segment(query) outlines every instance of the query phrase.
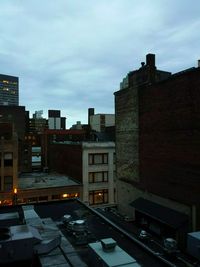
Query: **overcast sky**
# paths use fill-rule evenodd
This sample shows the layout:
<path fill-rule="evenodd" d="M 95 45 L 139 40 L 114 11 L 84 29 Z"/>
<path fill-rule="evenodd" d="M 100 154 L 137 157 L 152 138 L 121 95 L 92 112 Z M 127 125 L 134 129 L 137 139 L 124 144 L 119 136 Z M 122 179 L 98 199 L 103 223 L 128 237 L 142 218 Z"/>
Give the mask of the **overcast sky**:
<path fill-rule="evenodd" d="M 146 53 L 155 53 L 157 68 L 168 71 L 177 72 L 190 67 L 197 66 L 197 61 L 200 57 L 200 0 L 194 0 L 98 0 L 0 0 L 1 13 L 0 18 L 0 73 L 18 76 L 20 81 L 20 105 L 24 105 L 32 113 L 36 110 L 44 110 L 45 116 L 48 109 L 60 109 L 63 116 L 67 117 L 67 128 L 79 120 L 83 123 L 87 123 L 87 111 L 88 107 L 94 107 L 97 113 L 114 113 L 114 98 L 113 93 L 119 89 L 119 83 L 129 71 L 139 68 L 141 61 L 145 61 Z"/>

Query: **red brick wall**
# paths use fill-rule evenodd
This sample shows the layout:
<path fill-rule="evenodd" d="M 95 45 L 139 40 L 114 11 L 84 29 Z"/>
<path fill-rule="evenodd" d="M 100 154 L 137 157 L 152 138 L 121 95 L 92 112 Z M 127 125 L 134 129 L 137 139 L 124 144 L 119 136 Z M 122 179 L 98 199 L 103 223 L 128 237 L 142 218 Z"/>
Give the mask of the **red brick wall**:
<path fill-rule="evenodd" d="M 51 144 L 50 143 L 48 152 L 49 160 L 49 165 L 48 165 L 51 171 L 55 171 L 59 173 L 62 173 L 81 182 L 82 182 L 82 146 L 80 145 L 57 144 L 56 144 Z"/>
<path fill-rule="evenodd" d="M 189 204 L 200 201 L 200 107 L 200 68 L 195 70 L 174 76 L 167 80 L 148 87 L 139 89 L 139 158 L 140 182 L 139 187 L 150 192 L 179 201 Z"/>

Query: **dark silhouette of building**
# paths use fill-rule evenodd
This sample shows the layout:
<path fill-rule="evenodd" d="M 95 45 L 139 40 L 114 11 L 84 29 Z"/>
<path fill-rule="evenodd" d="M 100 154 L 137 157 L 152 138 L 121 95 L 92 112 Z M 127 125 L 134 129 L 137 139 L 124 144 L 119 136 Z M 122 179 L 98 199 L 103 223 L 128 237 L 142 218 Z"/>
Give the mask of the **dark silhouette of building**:
<path fill-rule="evenodd" d="M 30 170 L 30 158 L 29 154 L 30 147 L 26 141 L 26 136 L 28 132 L 29 126 L 29 113 L 26 111 L 24 106 L 5 106 L 1 105 L 0 108 L 0 121 L 8 122 L 12 124 L 13 124 L 14 130 L 17 134 L 18 142 L 18 167 L 19 172 L 28 171 Z"/>
<path fill-rule="evenodd" d="M 121 84 L 121 89 L 115 93 L 116 127 L 116 155 L 117 183 L 119 208 L 129 214 L 133 213 L 133 206 L 140 215 L 140 222 L 145 221 L 149 228 L 153 229 L 162 235 L 167 224 L 163 216 L 163 225 L 161 226 L 160 219 L 148 208 L 148 214 L 144 215 L 146 202 L 150 201 L 156 205 L 160 205 L 160 210 L 165 207 L 169 208 L 187 215 L 190 223 L 189 227 L 193 230 L 200 229 L 200 208 L 199 195 L 200 181 L 199 177 L 200 171 L 200 108 L 200 68 L 192 68 L 172 75 L 168 72 L 158 71 L 155 65 L 155 55 L 149 53 L 146 58 L 146 64 L 142 62 L 142 67 L 135 71 L 130 72 Z M 140 197 L 136 205 L 134 201 L 138 199 Z M 143 199 L 146 199 L 145 205 Z M 172 229 L 170 233 L 173 234 Z"/>
<path fill-rule="evenodd" d="M 19 82 L 18 77 L 7 75 L 0 74 L 0 105 L 7 105 L 18 106 L 19 104 Z"/>

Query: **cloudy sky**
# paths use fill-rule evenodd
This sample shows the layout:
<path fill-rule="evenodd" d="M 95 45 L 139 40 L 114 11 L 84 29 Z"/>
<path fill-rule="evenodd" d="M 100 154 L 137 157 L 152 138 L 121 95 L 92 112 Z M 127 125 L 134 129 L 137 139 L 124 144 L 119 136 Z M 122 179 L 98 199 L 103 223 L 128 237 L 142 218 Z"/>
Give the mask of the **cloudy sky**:
<path fill-rule="evenodd" d="M 197 65 L 197 61 L 200 57 L 200 0 L 195 0 L 103 0 L 1 0 L 0 29 L 0 73 L 18 76 L 20 80 L 20 105 L 24 105 L 32 113 L 36 110 L 44 110 L 45 116 L 48 109 L 60 109 L 63 116 L 67 116 L 67 128 L 80 119 L 83 123 L 87 123 L 87 107 L 94 107 L 97 113 L 114 113 L 114 98 L 113 93 L 119 89 L 119 84 L 122 79 L 129 71 L 139 68 L 141 61 L 145 61 L 145 54 L 150 53 L 156 53 L 156 64 L 159 69 L 175 72 Z"/>

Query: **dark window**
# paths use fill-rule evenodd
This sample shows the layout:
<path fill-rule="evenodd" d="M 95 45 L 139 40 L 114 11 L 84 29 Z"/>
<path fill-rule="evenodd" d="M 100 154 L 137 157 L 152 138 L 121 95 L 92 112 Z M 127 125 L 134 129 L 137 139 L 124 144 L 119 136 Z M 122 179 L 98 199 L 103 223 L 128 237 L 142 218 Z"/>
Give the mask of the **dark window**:
<path fill-rule="evenodd" d="M 116 164 L 116 153 L 113 153 L 113 164 Z"/>
<path fill-rule="evenodd" d="M 107 182 L 108 180 L 108 172 L 90 172 L 89 175 L 89 183 L 94 183 L 103 182 Z"/>
<path fill-rule="evenodd" d="M 4 179 L 4 191 L 9 192 L 7 191 L 12 191 L 13 187 L 13 177 L 11 176 L 5 176 Z"/>
<path fill-rule="evenodd" d="M 11 166 L 13 166 L 13 154 L 11 153 L 4 153 L 4 167 Z"/>
<path fill-rule="evenodd" d="M 39 199 L 39 201 L 48 201 L 48 196 L 40 196 Z"/>
<path fill-rule="evenodd" d="M 52 195 L 52 200 L 59 199 L 61 199 L 61 195 Z"/>
<path fill-rule="evenodd" d="M 89 158 L 88 157 L 89 163 L 90 165 L 99 164 L 108 164 L 108 153 L 100 153 L 96 154 L 89 154 L 88 156 Z"/>

